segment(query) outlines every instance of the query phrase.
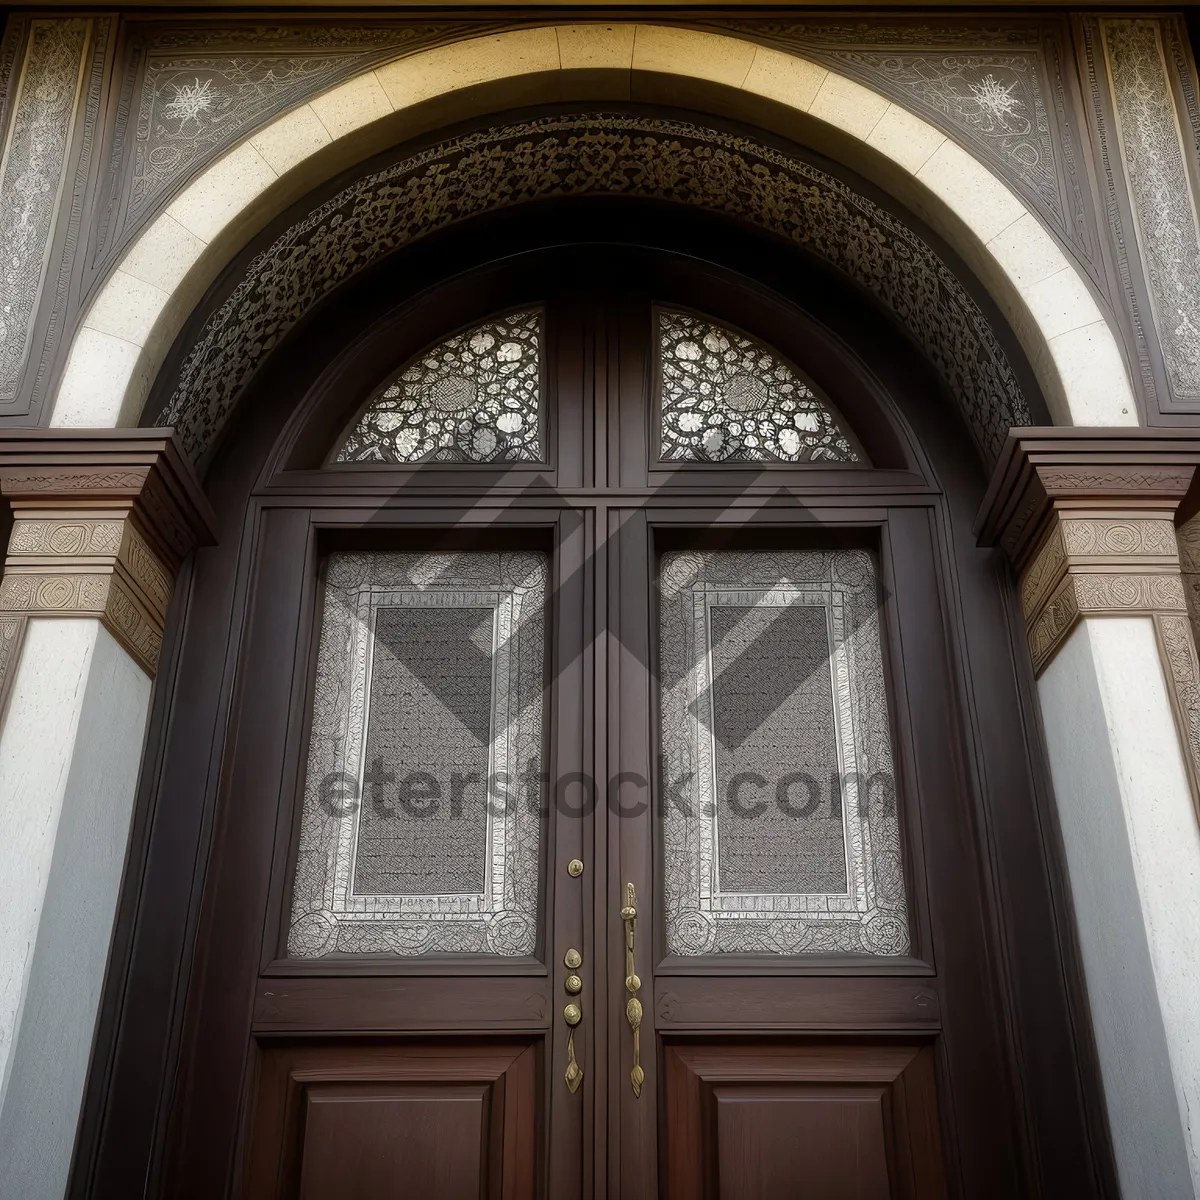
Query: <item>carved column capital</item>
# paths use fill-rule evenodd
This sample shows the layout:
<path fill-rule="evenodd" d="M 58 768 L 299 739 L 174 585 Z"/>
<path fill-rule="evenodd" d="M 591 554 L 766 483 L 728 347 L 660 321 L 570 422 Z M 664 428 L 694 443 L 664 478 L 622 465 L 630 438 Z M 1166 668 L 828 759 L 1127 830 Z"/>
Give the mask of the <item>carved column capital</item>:
<path fill-rule="evenodd" d="M 1177 524 L 1196 510 L 1200 495 L 1196 479 L 1200 458 L 1200 429 L 1066 428 L 1013 429 L 999 460 L 975 528 L 982 546 L 1001 545 L 1017 569 L 1029 644 L 1036 673 L 1045 670 L 1080 618 L 1143 615 L 1153 620 L 1159 654 L 1195 803 L 1200 812 L 1200 666 L 1181 565 Z"/>
<path fill-rule="evenodd" d="M 1041 673 L 1081 616 L 1187 614 L 1175 529 L 1176 514 L 1192 486 L 1200 460 L 1200 430 L 1034 428 L 1012 430 L 999 461 L 976 525 L 980 543 L 1002 546 L 1018 571 L 1021 598 L 1035 670 Z"/>
<path fill-rule="evenodd" d="M 213 542 L 214 516 L 189 463 L 167 429 L 128 430 L 6 430 L 0 433 L 0 492 L 12 510 L 12 526 L 0 589 L 0 635 L 11 629 L 5 658 L 9 660 L 24 619 L 30 616 L 91 616 L 100 619 L 150 676 L 156 672 L 169 601 L 179 564 L 196 545 Z"/>

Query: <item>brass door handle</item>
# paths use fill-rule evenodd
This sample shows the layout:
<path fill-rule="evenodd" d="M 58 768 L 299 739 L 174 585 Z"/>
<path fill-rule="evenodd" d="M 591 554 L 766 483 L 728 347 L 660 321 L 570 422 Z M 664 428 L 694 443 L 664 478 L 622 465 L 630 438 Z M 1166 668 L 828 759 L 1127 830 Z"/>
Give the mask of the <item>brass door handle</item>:
<path fill-rule="evenodd" d="M 636 973 L 634 954 L 637 907 L 634 883 L 626 883 L 621 916 L 625 924 L 626 938 L 626 972 L 625 983 L 629 996 L 626 1006 L 626 1016 L 633 1033 L 634 1062 L 630 1075 L 635 1098 L 639 1098 L 645 1074 L 640 1065 L 640 1030 L 643 1014 L 642 1004 L 637 995 L 641 982 Z"/>
<path fill-rule="evenodd" d="M 574 1044 L 574 1033 L 583 1016 L 581 1006 L 576 1000 L 564 1005 L 563 1016 L 568 1028 L 568 1062 L 564 1077 L 569 1091 L 573 1094 L 577 1091 L 582 1081 L 584 1073 L 577 1059 Z M 581 992 L 583 984 L 579 975 L 574 972 L 581 966 L 582 958 L 577 950 L 569 949 L 563 959 L 569 972 L 564 982 L 565 991 L 570 995 L 576 996 Z"/>

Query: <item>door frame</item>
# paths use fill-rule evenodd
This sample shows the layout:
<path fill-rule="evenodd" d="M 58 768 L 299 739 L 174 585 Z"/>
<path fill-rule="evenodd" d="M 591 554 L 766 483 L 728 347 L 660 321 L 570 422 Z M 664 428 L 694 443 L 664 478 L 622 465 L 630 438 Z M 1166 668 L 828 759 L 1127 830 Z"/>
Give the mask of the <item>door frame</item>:
<path fill-rule="evenodd" d="M 396 479 L 385 474 L 338 497 L 327 472 L 288 470 L 274 448 L 288 441 L 298 410 L 294 397 L 315 395 L 312 363 L 298 354 L 280 356 L 254 385 L 229 441 L 210 467 L 207 484 L 221 520 L 220 543 L 185 567 L 173 602 L 135 822 L 131 864 L 102 1019 L 99 1068 L 92 1073 L 84 1134 L 95 1150 L 73 1181 L 73 1195 L 119 1195 L 132 1178 L 121 1162 L 153 1161 L 152 1189 L 180 1148 L 175 1131 L 188 1116 L 171 1089 L 194 1042 L 189 986 L 212 978 L 201 947 L 212 931 L 201 917 L 199 881 L 225 858 L 216 781 L 228 761 L 235 664 L 245 632 L 257 524 L 264 513 L 307 507 L 323 495 L 330 521 L 346 529 L 355 507 L 371 527 L 395 504 Z M 889 477 L 875 494 L 867 483 L 852 495 L 830 475 L 828 488 L 799 492 L 807 506 L 846 516 L 870 497 L 869 511 L 892 503 L 925 509 L 944 593 L 949 689 L 969 728 L 961 764 L 984 889 L 998 989 L 1010 1013 L 1004 1056 L 1009 1083 L 1023 1098 L 1024 1185 L 1051 1193 L 1062 1162 L 1097 1195 L 1115 1194 L 1095 1061 L 1036 721 L 1032 682 L 1011 576 L 997 558 L 977 553 L 967 525 L 985 483 L 960 429 L 936 427 L 947 411 L 928 399 L 903 413 L 925 457 L 936 464 L 937 483 Z M 611 983 L 614 947 L 604 903 L 592 912 L 590 959 Z M 868 325 L 892 363 L 882 386 L 893 386 L 914 360 L 914 352 L 872 318 Z M 615 1178 L 611 1159 L 584 1150 L 585 1194 L 601 1195 Z M 624 990 L 594 991 L 597 1022 L 620 1019 Z M 370 293 L 377 272 L 358 283 L 333 331 L 353 325 L 354 297 Z M 169 1021 L 153 1018 L 158 1041 L 137 1025 L 148 1004 L 168 1007 Z M 621 504 L 594 504 L 583 525 L 585 539 Z M 613 882 L 613 864 L 595 842 L 593 880 Z M 589 1073 L 598 1085 L 620 1071 L 610 1062 L 591 1062 Z M 163 974 L 150 960 L 164 953 L 175 956 L 164 997 Z M 841 314 L 829 325 L 838 339 L 852 334 Z M 613 715 L 596 705 L 597 741 Z M 1044 1149 L 1051 1127 L 1062 1134 L 1057 1153 Z M 179 790 L 190 802 L 173 812 L 168 798 Z M 1029 889 L 1029 861 L 1041 864 Z M 267 463 L 286 468 L 262 475 Z M 581 851 L 591 871 L 586 836 Z M 315 391 L 331 387 L 329 374 Z"/>

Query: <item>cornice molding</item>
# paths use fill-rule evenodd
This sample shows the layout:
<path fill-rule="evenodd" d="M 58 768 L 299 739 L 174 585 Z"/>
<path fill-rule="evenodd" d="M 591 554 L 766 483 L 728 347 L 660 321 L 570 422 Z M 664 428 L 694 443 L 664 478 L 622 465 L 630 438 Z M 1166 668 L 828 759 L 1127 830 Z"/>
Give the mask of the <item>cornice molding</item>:
<path fill-rule="evenodd" d="M 13 520 L 0 590 L 0 617 L 6 631 L 5 663 L 12 665 L 25 620 L 31 615 L 99 618 L 149 675 L 156 672 L 170 596 L 180 563 L 198 545 L 214 542 L 215 518 L 192 468 L 180 450 L 170 429 L 97 431 L 9 430 L 0 434 L 0 493 L 11 507 Z"/>
<path fill-rule="evenodd" d="M 1144 515 L 1172 520 L 1192 485 L 1200 458 L 1200 429 L 1165 429 L 1118 427 L 1025 427 L 1011 430 L 997 462 L 974 529 L 982 546 L 1000 546 L 1021 573 L 1042 542 L 1053 513 L 1071 511 L 1081 517 L 1088 513 L 1138 511 Z"/>

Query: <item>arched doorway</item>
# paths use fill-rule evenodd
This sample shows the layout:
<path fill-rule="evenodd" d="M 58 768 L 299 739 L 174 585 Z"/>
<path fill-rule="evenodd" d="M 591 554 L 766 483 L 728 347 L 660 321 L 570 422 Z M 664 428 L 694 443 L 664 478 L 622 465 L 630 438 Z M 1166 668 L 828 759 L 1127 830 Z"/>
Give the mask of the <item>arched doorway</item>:
<path fill-rule="evenodd" d="M 147 853 L 142 923 L 192 904 L 196 951 L 185 975 L 174 1060 L 162 1064 L 156 1178 L 165 1195 L 388 1195 L 398 1176 L 435 1195 L 761 1195 L 802 1174 L 826 1195 L 1010 1195 L 1066 1177 L 1098 1190 L 1051 889 L 1055 862 L 1044 850 L 1026 738 L 1003 589 L 969 537 L 985 474 L 954 398 L 880 308 L 828 267 L 729 221 L 654 203 L 572 199 L 481 217 L 377 264 L 299 326 L 258 375 L 207 471 L 222 543 L 198 557 L 172 667 L 178 696 L 156 781 L 161 814 Z M 134 952 L 124 1021 L 153 1002 L 156 962 Z M 177 842 L 200 811 L 201 884 L 184 878 Z M 119 1064 L 106 1154 L 121 1155 Z M 641 1004 L 635 1064 L 630 996 Z"/>

